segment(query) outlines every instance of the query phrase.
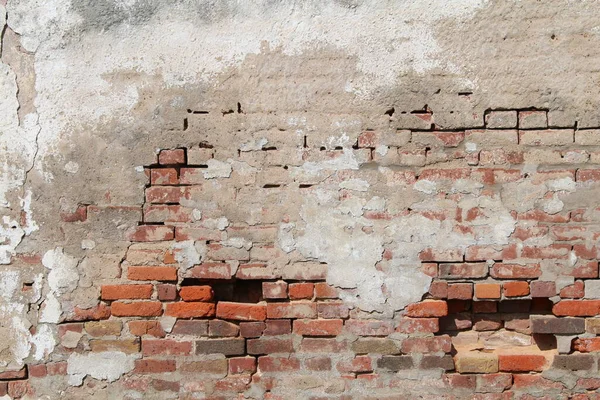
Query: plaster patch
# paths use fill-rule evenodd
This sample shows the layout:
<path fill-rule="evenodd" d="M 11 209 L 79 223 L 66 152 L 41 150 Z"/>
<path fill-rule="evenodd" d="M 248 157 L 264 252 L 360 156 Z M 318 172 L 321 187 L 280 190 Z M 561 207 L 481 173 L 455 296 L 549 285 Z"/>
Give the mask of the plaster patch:
<path fill-rule="evenodd" d="M 77 266 L 79 262 L 76 258 L 72 257 L 64 253 L 63 247 L 57 247 L 53 250 L 50 250 L 45 253 L 42 259 L 42 264 L 50 270 L 47 280 L 51 290 L 58 295 L 73 291 L 77 286 L 79 275 L 77 270 Z"/>
<path fill-rule="evenodd" d="M 231 175 L 232 169 L 231 164 L 213 159 L 207 160 L 207 168 L 201 170 L 203 174 L 206 179 L 219 178 L 227 178 Z"/>
<path fill-rule="evenodd" d="M 31 342 L 35 348 L 33 358 L 38 361 L 44 359 L 54 350 L 56 343 L 52 330 L 50 326 L 46 324 L 41 324 L 36 327 L 36 332 L 31 338 Z"/>
<path fill-rule="evenodd" d="M 134 360 L 140 356 L 132 355 L 128 355 L 122 352 L 112 351 L 103 352 L 80 354 L 75 353 L 71 354 L 67 361 L 67 372 L 69 376 L 69 384 L 73 386 L 80 386 L 87 375 L 99 380 L 105 380 L 112 382 L 118 379 L 124 374 L 134 369 Z"/>
<path fill-rule="evenodd" d="M 175 259 L 179 264 L 179 266 L 185 270 L 189 269 L 194 265 L 199 264 L 201 260 L 206 254 L 206 247 L 204 243 L 200 242 L 195 242 L 191 240 L 173 243 L 172 249 L 175 250 Z"/>

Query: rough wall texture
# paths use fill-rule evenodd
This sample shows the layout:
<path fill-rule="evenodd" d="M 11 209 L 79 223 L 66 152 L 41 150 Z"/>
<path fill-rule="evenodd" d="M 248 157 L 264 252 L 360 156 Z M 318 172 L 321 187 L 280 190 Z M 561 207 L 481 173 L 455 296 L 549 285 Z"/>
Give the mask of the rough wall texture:
<path fill-rule="evenodd" d="M 409 399 L 595 399 L 599 397 L 600 305 L 599 257 L 600 211 L 595 201 L 600 194 L 599 5 L 596 1 L 417 0 L 413 1 L 338 0 L 327 1 L 0 0 L 0 151 L 0 395 L 12 398 Z"/>

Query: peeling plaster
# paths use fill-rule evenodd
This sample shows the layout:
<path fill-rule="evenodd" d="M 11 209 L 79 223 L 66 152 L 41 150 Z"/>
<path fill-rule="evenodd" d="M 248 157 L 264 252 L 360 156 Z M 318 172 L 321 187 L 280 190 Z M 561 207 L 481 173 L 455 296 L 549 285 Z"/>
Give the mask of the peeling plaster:
<path fill-rule="evenodd" d="M 67 372 L 69 376 L 69 384 L 73 386 L 79 386 L 83 383 L 83 379 L 88 375 L 96 379 L 112 382 L 118 379 L 124 374 L 134 369 L 134 360 L 140 356 L 132 355 L 128 355 L 122 352 L 112 351 L 82 354 L 72 353 L 68 359 Z"/>

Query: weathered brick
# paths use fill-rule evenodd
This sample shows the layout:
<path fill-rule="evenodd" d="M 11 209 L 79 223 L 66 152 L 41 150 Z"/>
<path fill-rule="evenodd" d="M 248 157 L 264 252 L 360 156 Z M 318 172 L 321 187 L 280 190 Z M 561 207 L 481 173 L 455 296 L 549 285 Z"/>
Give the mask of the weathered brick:
<path fill-rule="evenodd" d="M 138 336 L 148 335 L 156 337 L 165 337 L 166 335 L 164 330 L 159 321 L 153 320 L 142 320 L 140 321 L 132 321 L 128 322 L 129 330 L 131 334 Z"/>
<path fill-rule="evenodd" d="M 271 303 L 267 304 L 267 317 L 275 319 L 286 318 L 317 318 L 317 308 L 315 303 L 297 301 L 299 302 L 283 303 Z"/>
<path fill-rule="evenodd" d="M 542 297 L 547 298 L 555 296 L 557 293 L 556 286 L 556 282 L 542 281 L 535 281 L 530 283 L 530 288 L 531 296 L 535 298 L 536 297 Z"/>
<path fill-rule="evenodd" d="M 266 325 L 264 322 L 240 322 L 239 326 L 240 328 L 240 336 L 247 338 L 253 338 L 258 337 L 262 335 L 265 329 Z"/>
<path fill-rule="evenodd" d="M 377 360 L 377 368 L 383 369 L 395 372 L 403 370 L 412 369 L 414 366 L 412 357 L 404 355 L 396 356 L 385 355 Z"/>
<path fill-rule="evenodd" d="M 565 317 L 559 318 L 551 316 L 531 316 L 531 328 L 533 333 L 552 334 L 576 334 L 585 332 L 585 320 L 582 318 L 573 318 Z"/>
<path fill-rule="evenodd" d="M 423 357 L 419 366 L 422 369 L 433 369 L 440 368 L 446 371 L 454 370 L 455 368 L 454 362 L 452 356 L 447 354 L 442 356 L 434 355 L 427 355 L 426 353 Z"/>
<path fill-rule="evenodd" d="M 558 146 L 570 144 L 574 142 L 574 129 L 548 129 L 546 130 L 529 130 L 525 131 L 521 130 L 519 132 L 519 143 L 523 145 L 538 146 Z"/>
<path fill-rule="evenodd" d="M 347 318 L 349 315 L 349 306 L 342 302 L 318 302 L 317 307 L 318 317 L 327 319 L 334 318 L 332 319 L 341 318 Z"/>
<path fill-rule="evenodd" d="M 489 374 L 484 374 L 477 376 L 477 384 L 476 391 L 486 393 L 492 392 L 493 393 L 499 393 L 503 392 L 508 389 L 512 386 L 513 378 L 511 374 L 507 373 L 491 373 Z"/>
<path fill-rule="evenodd" d="M 152 185 L 178 185 L 179 181 L 176 168 L 152 168 L 150 172 L 150 181 Z"/>
<path fill-rule="evenodd" d="M 345 327 L 346 331 L 356 335 L 363 336 L 386 336 L 390 334 L 394 331 L 393 323 L 392 321 L 378 320 L 358 320 L 350 319 L 345 322 Z"/>
<path fill-rule="evenodd" d="M 225 339 L 212 339 L 200 340 L 195 342 L 196 350 L 196 354 L 222 354 L 226 356 L 239 355 L 243 355 L 245 352 L 245 340 L 242 338 L 227 338 Z"/>
<path fill-rule="evenodd" d="M 563 369 L 575 371 L 578 370 L 590 370 L 594 365 L 595 360 L 592 355 L 584 354 L 580 354 L 560 355 L 556 354 L 554 358 L 552 365 L 553 368 Z"/>
<path fill-rule="evenodd" d="M 211 303 L 199 302 L 177 302 L 175 303 L 167 303 L 165 313 L 165 315 L 180 318 L 202 318 L 211 317 L 215 316 L 215 304 Z"/>
<path fill-rule="evenodd" d="M 488 270 L 487 264 L 483 263 L 465 263 L 459 264 L 449 263 L 439 264 L 439 277 L 447 279 L 458 279 L 481 278 L 487 276 Z"/>
<path fill-rule="evenodd" d="M 0 380 L 8 380 L 19 379 L 23 379 L 27 377 L 27 369 L 24 367 L 18 370 L 9 370 L 1 372 L 0 373 Z"/>
<path fill-rule="evenodd" d="M 293 332 L 300 335 L 307 336 L 334 336 L 339 335 L 342 331 L 343 321 L 339 319 L 325 319 L 323 320 L 295 320 L 293 324 Z"/>
<path fill-rule="evenodd" d="M 140 225 L 126 232 L 126 236 L 127 240 L 134 242 L 146 242 L 163 241 L 172 240 L 174 237 L 174 228 L 172 227 L 161 225 Z"/>
<path fill-rule="evenodd" d="M 318 282 L 314 284 L 315 294 L 316 299 L 333 299 L 338 298 L 338 291 L 335 287 L 331 286 L 324 282 Z"/>
<path fill-rule="evenodd" d="M 276 337 L 263 337 L 255 339 L 247 339 L 247 350 L 248 354 L 252 355 L 256 355 L 278 353 L 290 353 L 294 351 L 293 344 L 291 339 L 284 339 Z"/>
<path fill-rule="evenodd" d="M 314 371 L 330 371 L 332 368 L 332 361 L 330 357 L 326 356 L 318 356 L 309 358 L 304 361 L 304 366 L 307 370 Z"/>
<path fill-rule="evenodd" d="M 266 336 L 273 336 L 284 335 L 288 334 L 292 332 L 292 327 L 291 320 L 287 319 L 280 320 L 265 320 L 265 329 L 263 334 Z"/>
<path fill-rule="evenodd" d="M 262 282 L 262 291 L 264 299 L 285 299 L 288 297 L 287 294 L 288 284 L 283 281 L 276 282 Z"/>
<path fill-rule="evenodd" d="M 234 357 L 229 359 L 229 374 L 237 374 L 248 373 L 252 374 L 252 373 L 256 372 L 257 365 L 257 361 L 255 357 Z"/>
<path fill-rule="evenodd" d="M 198 361 L 188 362 L 183 362 L 178 369 L 180 371 L 185 373 L 204 374 L 211 374 L 225 376 L 228 370 L 228 359 L 211 359 L 209 360 Z"/>
<path fill-rule="evenodd" d="M 351 348 L 355 353 L 360 354 L 366 354 L 370 353 L 375 354 L 400 354 L 400 349 L 397 344 L 393 340 L 382 338 L 362 338 L 352 343 Z"/>
<path fill-rule="evenodd" d="M 283 279 L 290 280 L 325 280 L 327 275 L 327 264 L 324 264 L 312 262 L 297 262 L 285 266 L 282 270 L 282 275 Z"/>
<path fill-rule="evenodd" d="M 175 335 L 180 335 L 203 336 L 208 336 L 208 331 L 209 321 L 203 320 L 178 320 L 174 325 L 171 333 Z"/>
<path fill-rule="evenodd" d="M 93 337 L 98 337 L 111 335 L 118 336 L 121 334 L 122 325 L 121 321 L 92 321 L 84 323 L 84 327 L 87 334 Z"/>
<path fill-rule="evenodd" d="M 230 279 L 232 276 L 231 266 L 226 263 L 204 263 L 193 267 L 190 271 L 190 276 L 194 278 L 207 279 Z"/>
<path fill-rule="evenodd" d="M 185 149 L 168 149 L 160 151 L 158 156 L 159 164 L 163 165 L 178 164 L 185 164 Z"/>
<path fill-rule="evenodd" d="M 239 328 L 236 324 L 230 323 L 226 321 L 216 320 L 210 320 L 209 323 L 209 337 L 230 337 L 237 336 L 239 332 Z"/>
<path fill-rule="evenodd" d="M 342 373 L 361 373 L 374 371 L 373 370 L 370 356 L 357 356 L 351 360 L 343 360 L 339 362 L 336 367 L 337 370 Z"/>
<path fill-rule="evenodd" d="M 258 367 L 261 372 L 284 372 L 295 371 L 300 369 L 300 361 L 296 358 L 292 356 L 288 357 L 262 356 L 258 358 Z"/>
<path fill-rule="evenodd" d="M 539 264 L 527 264 L 523 265 L 517 264 L 495 263 L 490 270 L 490 276 L 496 279 L 516 279 L 537 278 L 542 275 L 541 269 Z"/>
<path fill-rule="evenodd" d="M 177 289 L 176 285 L 170 284 L 158 284 L 156 286 L 158 299 L 162 301 L 172 301 L 176 299 L 177 297 Z"/>
<path fill-rule="evenodd" d="M 454 389 L 467 389 L 470 391 L 474 391 L 476 388 L 477 380 L 477 376 L 475 375 L 448 374 L 443 374 L 443 380 L 446 385 Z"/>
<path fill-rule="evenodd" d="M 485 115 L 485 119 L 486 127 L 491 129 L 500 128 L 517 128 L 517 111 L 511 110 L 509 111 L 491 111 Z"/>
<path fill-rule="evenodd" d="M 498 372 L 498 356 L 495 354 L 476 351 L 472 351 L 470 352 L 460 352 L 455 357 L 455 363 L 456 371 L 460 373 L 493 373 Z"/>
<path fill-rule="evenodd" d="M 144 357 L 156 355 L 190 355 L 192 348 L 192 342 L 188 341 L 178 341 L 170 339 L 142 339 L 142 353 Z"/>
<path fill-rule="evenodd" d="M 96 339 L 90 340 L 89 344 L 92 352 L 96 352 L 117 351 L 129 354 L 140 352 L 139 351 L 140 346 L 139 339 L 130 339 L 108 340 Z"/>
<path fill-rule="evenodd" d="M 403 341 L 401 347 L 403 353 L 428 353 L 441 351 L 446 353 L 450 352 L 452 344 L 449 336 L 443 335 L 444 336 L 416 338 L 408 338 Z"/>
<path fill-rule="evenodd" d="M 578 338 L 573 341 L 573 349 L 583 353 L 600 351 L 600 337 L 595 337 L 593 338 Z"/>
<path fill-rule="evenodd" d="M 439 331 L 439 319 L 435 318 L 402 318 L 399 322 L 395 330 L 396 332 L 405 333 L 435 333 Z"/>
<path fill-rule="evenodd" d="M 473 283 L 454 283 L 448 284 L 447 297 L 449 299 L 457 299 L 468 300 L 472 299 L 473 295 Z"/>

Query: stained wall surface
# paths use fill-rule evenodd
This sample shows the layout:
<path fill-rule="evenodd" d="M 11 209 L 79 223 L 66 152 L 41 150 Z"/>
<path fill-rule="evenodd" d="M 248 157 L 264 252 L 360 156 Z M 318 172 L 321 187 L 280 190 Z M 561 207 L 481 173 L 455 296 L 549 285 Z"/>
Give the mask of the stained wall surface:
<path fill-rule="evenodd" d="M 600 223 L 600 130 L 599 97 L 600 4 L 595 1 L 414 0 L 259 1 L 149 0 L 0 0 L 0 398 L 303 399 L 595 399 L 599 397 L 600 306 L 599 251 Z"/>

